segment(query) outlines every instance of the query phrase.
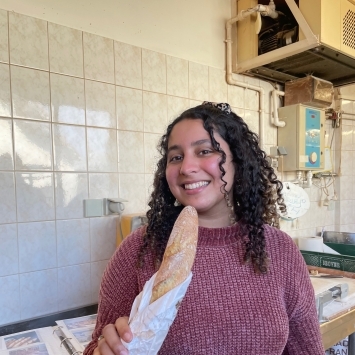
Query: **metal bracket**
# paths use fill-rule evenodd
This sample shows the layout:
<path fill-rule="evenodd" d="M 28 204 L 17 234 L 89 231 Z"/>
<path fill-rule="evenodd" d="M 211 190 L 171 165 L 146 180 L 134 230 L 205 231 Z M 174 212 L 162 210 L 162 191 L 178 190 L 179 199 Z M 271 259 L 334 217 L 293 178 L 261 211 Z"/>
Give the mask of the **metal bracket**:
<path fill-rule="evenodd" d="M 344 283 L 336 285 L 328 290 L 316 295 L 316 302 L 318 317 L 319 322 L 324 322 L 328 320 L 324 319 L 323 312 L 324 307 L 332 301 L 336 299 L 340 299 L 345 298 L 348 294 L 348 290 L 349 288 L 347 283 Z"/>
<path fill-rule="evenodd" d="M 124 211 L 125 207 L 124 203 L 122 202 L 127 202 L 129 201 L 121 198 L 104 198 L 103 201 L 104 211 L 104 215 L 120 214 Z"/>

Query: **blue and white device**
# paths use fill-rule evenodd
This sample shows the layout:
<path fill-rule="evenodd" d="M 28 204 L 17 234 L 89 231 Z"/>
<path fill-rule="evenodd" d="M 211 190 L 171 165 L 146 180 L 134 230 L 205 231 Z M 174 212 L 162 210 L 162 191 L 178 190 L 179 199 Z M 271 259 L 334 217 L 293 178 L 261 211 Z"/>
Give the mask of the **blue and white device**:
<path fill-rule="evenodd" d="M 283 158 L 283 163 L 281 168 L 285 171 L 310 170 L 320 170 L 324 169 L 324 135 L 325 109 L 311 107 L 300 104 L 296 104 L 279 108 L 278 111 L 280 119 L 286 122 L 286 127 L 278 127 L 278 146 L 284 146 L 288 154 Z"/>

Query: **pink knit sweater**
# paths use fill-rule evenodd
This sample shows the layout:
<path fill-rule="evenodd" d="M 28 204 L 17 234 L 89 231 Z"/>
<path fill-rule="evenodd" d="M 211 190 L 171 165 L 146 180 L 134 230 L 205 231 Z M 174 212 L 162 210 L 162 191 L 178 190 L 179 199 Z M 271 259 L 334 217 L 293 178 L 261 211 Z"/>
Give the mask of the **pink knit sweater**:
<path fill-rule="evenodd" d="M 229 227 L 212 229 L 199 227 L 199 238 L 192 280 L 174 321 L 158 355 L 225 355 L 232 354 L 255 355 L 276 355 L 280 354 L 299 355 L 324 355 L 317 317 L 313 290 L 305 263 L 295 244 L 287 234 L 269 226 L 265 226 L 265 232 L 267 251 L 271 261 L 269 272 L 265 275 L 256 275 L 251 265 L 243 265 L 243 246 L 240 236 L 241 231 L 239 225 Z M 154 272 L 153 262 L 150 257 L 143 269 L 136 269 L 137 254 L 142 240 L 143 229 L 139 229 L 125 239 L 112 258 L 105 271 L 101 285 L 98 318 L 92 341 L 85 349 L 84 355 L 91 355 L 97 344 L 97 339 L 105 325 L 114 322 L 119 316 L 129 316 L 134 299 Z"/>

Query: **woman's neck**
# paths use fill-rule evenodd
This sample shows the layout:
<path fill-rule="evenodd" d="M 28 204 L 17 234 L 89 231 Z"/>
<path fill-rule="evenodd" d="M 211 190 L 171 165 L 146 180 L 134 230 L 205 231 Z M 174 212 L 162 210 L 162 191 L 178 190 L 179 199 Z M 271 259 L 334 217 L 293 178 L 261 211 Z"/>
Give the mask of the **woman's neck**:
<path fill-rule="evenodd" d="M 229 226 L 233 224 L 230 219 L 229 215 L 225 215 L 217 217 L 211 218 L 211 216 L 208 216 L 199 214 L 198 218 L 199 224 L 199 226 L 207 228 L 221 228 Z"/>

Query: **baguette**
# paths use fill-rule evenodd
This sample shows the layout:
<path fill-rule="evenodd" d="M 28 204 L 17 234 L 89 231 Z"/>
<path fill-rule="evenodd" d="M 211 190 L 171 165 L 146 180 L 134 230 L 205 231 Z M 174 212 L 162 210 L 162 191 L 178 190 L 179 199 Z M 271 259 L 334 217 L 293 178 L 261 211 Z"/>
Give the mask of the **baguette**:
<path fill-rule="evenodd" d="M 153 287 L 150 303 L 152 303 L 172 289 L 185 281 L 190 274 L 195 257 L 198 237 L 198 217 L 197 212 L 193 206 L 186 206 L 180 213 L 174 225 L 169 238 L 166 249 L 164 253 L 162 263 L 156 275 Z"/>

